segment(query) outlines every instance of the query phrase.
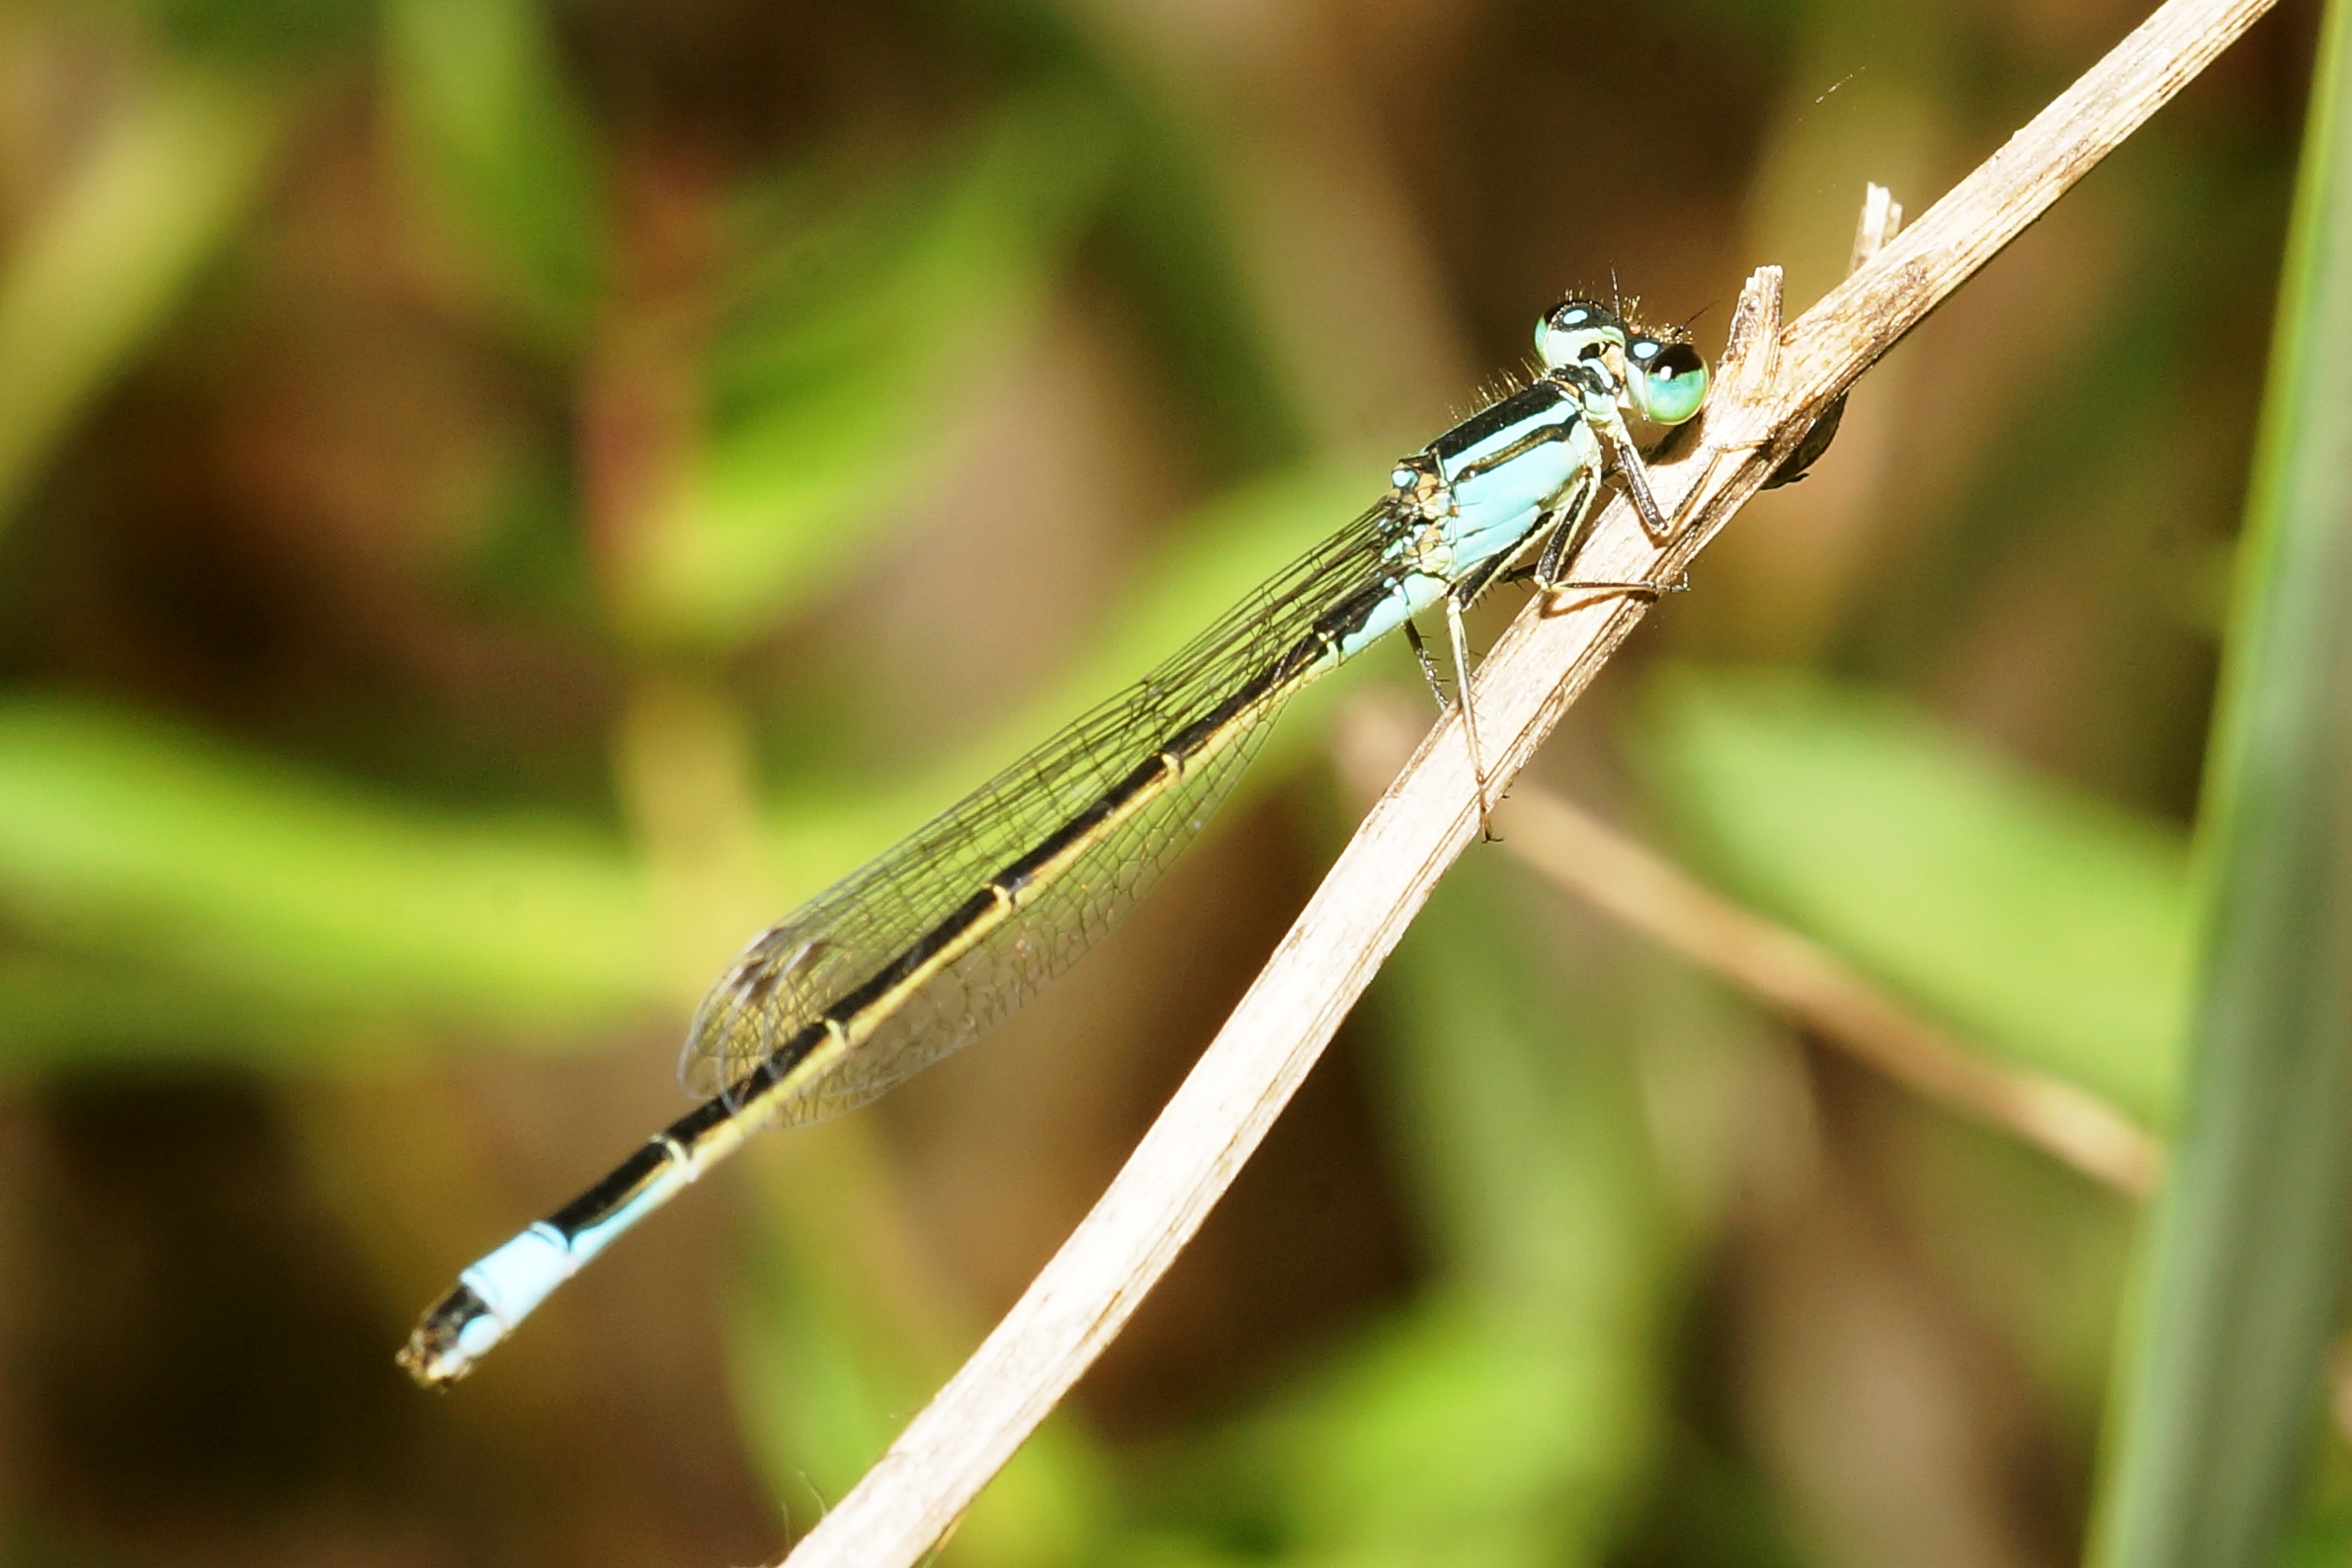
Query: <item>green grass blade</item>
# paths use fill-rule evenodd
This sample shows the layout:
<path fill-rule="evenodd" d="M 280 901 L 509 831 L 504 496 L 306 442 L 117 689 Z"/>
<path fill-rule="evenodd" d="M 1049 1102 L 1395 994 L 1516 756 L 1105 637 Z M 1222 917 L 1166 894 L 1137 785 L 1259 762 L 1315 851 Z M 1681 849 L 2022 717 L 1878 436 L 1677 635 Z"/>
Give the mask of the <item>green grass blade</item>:
<path fill-rule="evenodd" d="M 0 703 L 0 923 L 35 946 L 30 958 L 0 949 L 0 1068 L 39 1045 L 72 996 L 87 996 L 111 970 L 115 1004 L 82 1020 L 119 1048 L 169 1044 L 175 984 L 194 984 L 196 996 L 241 999 L 239 1015 L 277 1021 L 254 1032 L 250 1047 L 264 1055 L 323 1017 L 468 1026 L 536 1032 L 601 1026 L 671 1003 L 654 901 L 642 870 L 615 847 L 553 822 L 449 819 L 247 757 L 179 730 L 95 705 L 24 698 Z M 224 1031 L 191 1019 L 209 1036 Z"/>
<path fill-rule="evenodd" d="M 111 123 L 49 202 L 33 213 L 0 266 L 0 523 L 21 503 L 55 446 L 179 301 L 197 273 L 232 234 L 257 193 L 277 139 L 277 115 L 263 95 L 232 79 L 186 68 L 163 73 Z"/>
<path fill-rule="evenodd" d="M 2178 837 L 2160 825 L 2024 773 L 1886 698 L 1791 671 L 1686 672 L 1660 684 L 1646 714 L 1642 755 L 1656 796 L 1705 869 L 1743 898 L 1828 945 L 2010 1061 L 2083 1084 L 2146 1122 L 2161 1124 L 2177 1097 L 2178 1049 L 2191 948 L 2186 857 Z"/>
<path fill-rule="evenodd" d="M 1043 317 L 1052 284 L 1092 213 L 1115 158 L 1112 124 L 1079 88 L 1016 99 L 946 171 L 908 171 L 874 195 L 864 223 L 828 224 L 785 199 L 747 221 L 746 260 L 723 293 L 723 317 L 703 387 L 712 420 L 680 493 L 654 515 L 628 616 L 634 629 L 658 639 L 724 647 L 758 635 L 846 579 L 882 541 L 907 501 L 936 479 L 949 449 L 924 437 L 967 410 Z"/>
<path fill-rule="evenodd" d="M 394 0 L 383 9 L 383 67 L 394 152 L 423 202 L 475 251 L 502 305 L 536 344 L 560 358 L 584 335 L 602 289 L 606 228 L 604 176 L 587 119 L 561 75 L 541 8 L 534 0 Z"/>
<path fill-rule="evenodd" d="M 2271 1561 L 2304 1476 L 2320 1406 L 2322 1349 L 2337 1311 L 2352 1119 L 2352 125 L 2343 96 L 2352 59 L 2352 7 L 2336 0 L 2323 28 L 2248 515 L 2244 578 L 2226 661 L 2201 842 L 2207 926 L 2177 1158 L 2143 1269 L 2092 1561 L 2104 1568 L 2248 1568 Z"/>

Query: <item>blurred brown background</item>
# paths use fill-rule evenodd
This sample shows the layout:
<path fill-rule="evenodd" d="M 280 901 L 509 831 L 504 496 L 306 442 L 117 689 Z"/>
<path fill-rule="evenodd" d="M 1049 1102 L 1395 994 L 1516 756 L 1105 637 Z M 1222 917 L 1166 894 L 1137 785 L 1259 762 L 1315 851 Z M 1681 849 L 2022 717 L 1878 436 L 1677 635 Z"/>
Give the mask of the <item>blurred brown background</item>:
<path fill-rule="evenodd" d="M 2141 18 L 2111 0 L 1670 0 L 1615 7 L 1509 0 L 907 0 L 851 9 L 734 0 L 6 0 L 0 21 L 0 1557 L 11 1563 L 728 1563 L 772 1558 L 858 1475 L 1081 1215 L 1302 901 L 1359 806 L 1331 777 L 1327 702 L 1294 714 L 1219 825 L 1115 940 L 995 1038 L 860 1115 L 764 1142 L 599 1264 L 447 1399 L 408 1387 L 390 1352 L 455 1271 L 676 1115 L 675 1042 L 701 986 L 743 939 L 1124 680 L 1381 491 L 1388 461 L 1468 410 L 1565 288 L 1620 288 L 1714 350 L 1744 273 L 1780 261 L 1797 310 L 1841 276 L 1866 179 L 1923 208 Z M 2062 1564 L 2079 1550 L 2133 1203 L 1903 1094 L 1482 851 L 1472 851 L 1193 1253 L 946 1552 L 965 1563 Z M 2174 888 L 2199 766 L 2315 18 L 2288 3 L 1873 372 L 1815 474 L 1751 506 L 1553 743 L 1538 773 L 1757 903 L 1808 923 L 1739 843 L 1740 763 L 1773 736 L 1931 734 L 1923 778 L 1997 777 Z M 2162 1123 L 2170 1059 L 2127 1031 L 2017 1032 L 1866 855 L 1807 854 L 1779 867 L 1869 929 L 1919 924 L 1919 968 L 1855 956 L 1957 1030 Z M 2076 972 L 2168 1019 L 2176 973 Z M 1746 666 L 1771 666 L 1787 723 L 1739 731 Z M 1361 659 L 1350 680 L 1416 689 L 1401 647 Z M 2067 862 L 2019 868 L 2020 899 L 2071 894 Z"/>

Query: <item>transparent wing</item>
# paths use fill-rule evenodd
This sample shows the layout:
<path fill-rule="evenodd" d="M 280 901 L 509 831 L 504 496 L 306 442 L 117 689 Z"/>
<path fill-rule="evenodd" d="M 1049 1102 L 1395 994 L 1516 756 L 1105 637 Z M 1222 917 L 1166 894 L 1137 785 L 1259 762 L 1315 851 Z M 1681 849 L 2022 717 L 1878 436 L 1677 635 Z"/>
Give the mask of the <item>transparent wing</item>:
<path fill-rule="evenodd" d="M 987 887 L 996 874 L 1087 807 L 1187 727 L 1213 715 L 1229 695 L 1271 667 L 1329 612 L 1385 582 L 1403 523 L 1386 499 L 1266 583 L 1134 686 L 1082 716 L 905 839 L 754 940 L 707 995 L 685 1045 L 681 1074 L 699 1095 L 725 1094 L 771 1055 Z M 863 1103 L 980 1036 L 1026 1004 L 1104 937 L 1202 827 L 1221 800 L 1281 704 L 1276 701 L 1252 727 L 1187 770 L 1184 778 L 1092 844 L 1079 860 L 1028 896 L 1012 917 L 936 974 L 849 1054 L 793 1088 L 780 1116 L 787 1123 L 817 1119 Z"/>

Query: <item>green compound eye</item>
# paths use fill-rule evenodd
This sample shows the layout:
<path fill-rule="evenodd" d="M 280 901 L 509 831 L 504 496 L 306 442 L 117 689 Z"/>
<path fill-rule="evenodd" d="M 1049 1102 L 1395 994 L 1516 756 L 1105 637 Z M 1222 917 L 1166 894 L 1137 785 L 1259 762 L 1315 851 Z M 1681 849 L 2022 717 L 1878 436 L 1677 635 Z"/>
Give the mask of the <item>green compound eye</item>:
<path fill-rule="evenodd" d="M 1644 418 L 1661 425 L 1681 424 L 1699 413 L 1708 389 L 1708 370 L 1704 359 L 1688 344 L 1662 344 L 1653 339 L 1641 338 L 1629 345 L 1631 391 L 1637 408 Z"/>
<path fill-rule="evenodd" d="M 1592 356 L 1610 344 L 1624 342 L 1624 330 L 1618 321 L 1593 302 L 1570 297 L 1539 321 L 1534 334 L 1537 351 L 1547 367 L 1554 371 Z"/>

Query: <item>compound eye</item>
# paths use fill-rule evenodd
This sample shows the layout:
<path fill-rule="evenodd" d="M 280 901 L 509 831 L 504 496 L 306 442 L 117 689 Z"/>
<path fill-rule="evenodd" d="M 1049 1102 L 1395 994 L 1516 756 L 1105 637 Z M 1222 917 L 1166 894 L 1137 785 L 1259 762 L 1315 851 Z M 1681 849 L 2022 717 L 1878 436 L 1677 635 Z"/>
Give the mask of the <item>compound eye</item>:
<path fill-rule="evenodd" d="M 1582 301 L 1570 300 L 1555 308 L 1540 320 L 1535 330 L 1535 343 L 1540 357 L 1549 369 L 1559 369 L 1600 352 L 1604 334 L 1608 332 L 1610 324 L 1596 308 Z"/>
<path fill-rule="evenodd" d="M 1665 425 L 1681 424 L 1699 413 L 1708 389 L 1708 370 L 1704 359 L 1688 344 L 1664 344 L 1642 337 L 1629 345 L 1631 388 L 1637 407 L 1646 420 Z"/>

